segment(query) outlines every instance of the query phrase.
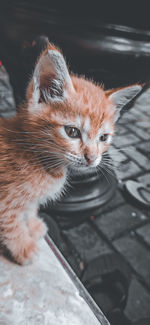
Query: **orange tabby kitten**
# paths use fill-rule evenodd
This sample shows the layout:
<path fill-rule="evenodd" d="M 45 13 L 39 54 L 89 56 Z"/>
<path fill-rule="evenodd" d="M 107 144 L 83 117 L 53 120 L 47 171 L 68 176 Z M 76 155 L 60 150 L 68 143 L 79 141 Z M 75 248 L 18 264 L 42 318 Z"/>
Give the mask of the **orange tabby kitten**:
<path fill-rule="evenodd" d="M 67 180 L 67 173 L 68 167 L 74 168 L 82 170 L 91 167 L 95 168 L 100 164 L 103 154 L 111 143 L 114 132 L 114 124 L 118 117 L 120 109 L 133 97 L 141 90 L 141 86 L 136 85 L 116 91 L 111 91 L 105 92 L 103 88 L 81 77 L 74 76 L 69 74 L 65 61 L 60 51 L 50 44 L 42 54 L 37 63 L 31 80 L 27 89 L 26 103 L 20 109 L 15 117 L 8 119 L 0 119 L 0 184 L 1 188 L 0 201 L 0 238 L 1 242 L 9 251 L 18 264 L 23 264 L 31 260 L 38 249 L 37 243 L 38 239 L 44 236 L 46 232 L 46 227 L 43 221 L 37 217 L 37 213 L 39 204 L 44 203 L 49 199 L 54 199 L 60 195 Z"/>

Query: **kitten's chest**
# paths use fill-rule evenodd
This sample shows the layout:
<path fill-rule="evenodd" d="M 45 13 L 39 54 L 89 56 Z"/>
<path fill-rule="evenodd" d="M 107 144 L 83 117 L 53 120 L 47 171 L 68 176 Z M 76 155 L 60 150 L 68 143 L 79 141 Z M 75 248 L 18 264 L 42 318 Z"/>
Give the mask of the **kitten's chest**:
<path fill-rule="evenodd" d="M 65 184 L 66 182 L 66 174 L 62 175 L 64 176 L 58 178 L 56 177 L 54 178 L 50 176 L 45 177 L 44 179 L 40 180 L 39 184 L 35 184 L 36 198 L 39 204 L 44 204 L 48 201 L 46 200 L 54 200 L 58 198 L 62 192 Z"/>

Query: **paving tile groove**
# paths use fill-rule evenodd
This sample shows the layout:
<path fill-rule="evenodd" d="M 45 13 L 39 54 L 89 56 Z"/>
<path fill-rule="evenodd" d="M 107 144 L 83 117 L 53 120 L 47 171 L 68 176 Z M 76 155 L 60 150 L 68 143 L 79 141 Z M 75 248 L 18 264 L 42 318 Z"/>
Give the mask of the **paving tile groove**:
<path fill-rule="evenodd" d="M 127 235 L 120 238 L 114 241 L 114 245 L 117 250 L 121 253 L 135 271 L 145 283 L 148 287 L 150 291 L 150 256 L 149 251 L 145 245 L 140 242 L 133 232 L 132 234 Z"/>
<path fill-rule="evenodd" d="M 86 263 L 92 260 L 92 259 L 111 251 L 109 250 L 111 250 L 107 243 L 101 238 L 98 235 L 95 231 L 89 224 L 90 223 L 85 222 L 78 226 L 68 230 L 65 230 L 64 233 L 71 244 L 75 246 L 78 252 L 83 259 Z"/>
<path fill-rule="evenodd" d="M 149 309 L 150 303 L 150 296 L 142 285 L 137 279 L 136 277 L 133 277 L 129 288 L 129 291 L 128 298 L 129 296 L 125 310 L 125 315 L 130 319 L 133 321 L 136 321 L 142 318 L 146 317 L 150 317 L 150 307 Z"/>
<path fill-rule="evenodd" d="M 130 131 L 133 132 L 136 136 L 137 132 L 137 128 L 138 130 L 138 138 L 140 138 L 142 140 L 150 140 L 150 134 L 148 129 L 148 132 L 146 128 L 145 130 L 140 128 L 138 125 L 138 122 L 137 124 L 133 124 L 132 122 L 132 126 L 130 123 L 126 128 Z M 149 122 L 150 124 L 150 121 Z"/>
<path fill-rule="evenodd" d="M 136 208 L 126 204 L 126 205 L 119 206 L 119 207 L 112 211 L 101 215 L 100 217 L 95 219 L 95 222 L 98 228 L 100 228 L 103 233 L 110 239 L 108 240 L 113 240 L 114 238 L 119 237 L 128 231 L 134 230 L 137 226 L 141 225 L 147 221 L 148 221 L 148 218 L 145 213 Z"/>
<path fill-rule="evenodd" d="M 136 163 L 139 167 L 149 171 L 150 169 L 150 161 L 144 154 L 140 153 L 141 152 L 136 149 L 138 148 L 132 148 L 132 150 L 128 150 L 126 153 L 126 155 Z"/>
<path fill-rule="evenodd" d="M 137 235 L 143 240 L 143 242 L 147 244 L 150 249 L 150 223 L 148 223 L 141 227 L 136 230 Z"/>

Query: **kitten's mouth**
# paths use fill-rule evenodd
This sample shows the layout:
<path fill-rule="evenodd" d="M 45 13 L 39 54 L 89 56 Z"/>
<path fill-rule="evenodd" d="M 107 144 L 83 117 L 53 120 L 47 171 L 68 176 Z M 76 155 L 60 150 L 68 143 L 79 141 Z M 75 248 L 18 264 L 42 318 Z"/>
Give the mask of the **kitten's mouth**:
<path fill-rule="evenodd" d="M 80 171 L 84 170 L 82 171 L 86 170 L 91 169 L 96 169 L 97 165 L 98 164 L 92 163 L 88 164 L 87 162 L 87 164 L 85 163 L 83 164 L 74 164 L 73 163 L 72 168 L 76 170 L 82 170 Z"/>
<path fill-rule="evenodd" d="M 101 157 L 99 157 L 94 160 L 87 160 L 74 156 L 76 155 L 70 154 L 65 158 L 67 158 L 70 164 L 71 168 L 77 170 L 82 170 L 80 171 L 90 169 L 96 169 L 96 167 L 100 164 L 101 160 Z"/>

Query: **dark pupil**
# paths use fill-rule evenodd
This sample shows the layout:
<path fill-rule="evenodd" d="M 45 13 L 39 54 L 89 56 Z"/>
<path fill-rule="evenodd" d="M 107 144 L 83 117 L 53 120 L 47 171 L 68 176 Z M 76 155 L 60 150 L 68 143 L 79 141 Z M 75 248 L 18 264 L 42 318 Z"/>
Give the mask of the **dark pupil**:
<path fill-rule="evenodd" d="M 80 132 L 77 128 L 71 127 L 65 127 L 66 132 L 69 137 L 74 138 L 80 138 Z"/>
<path fill-rule="evenodd" d="M 107 134 L 103 134 L 100 138 L 100 141 L 106 141 L 108 137 L 108 135 Z"/>

